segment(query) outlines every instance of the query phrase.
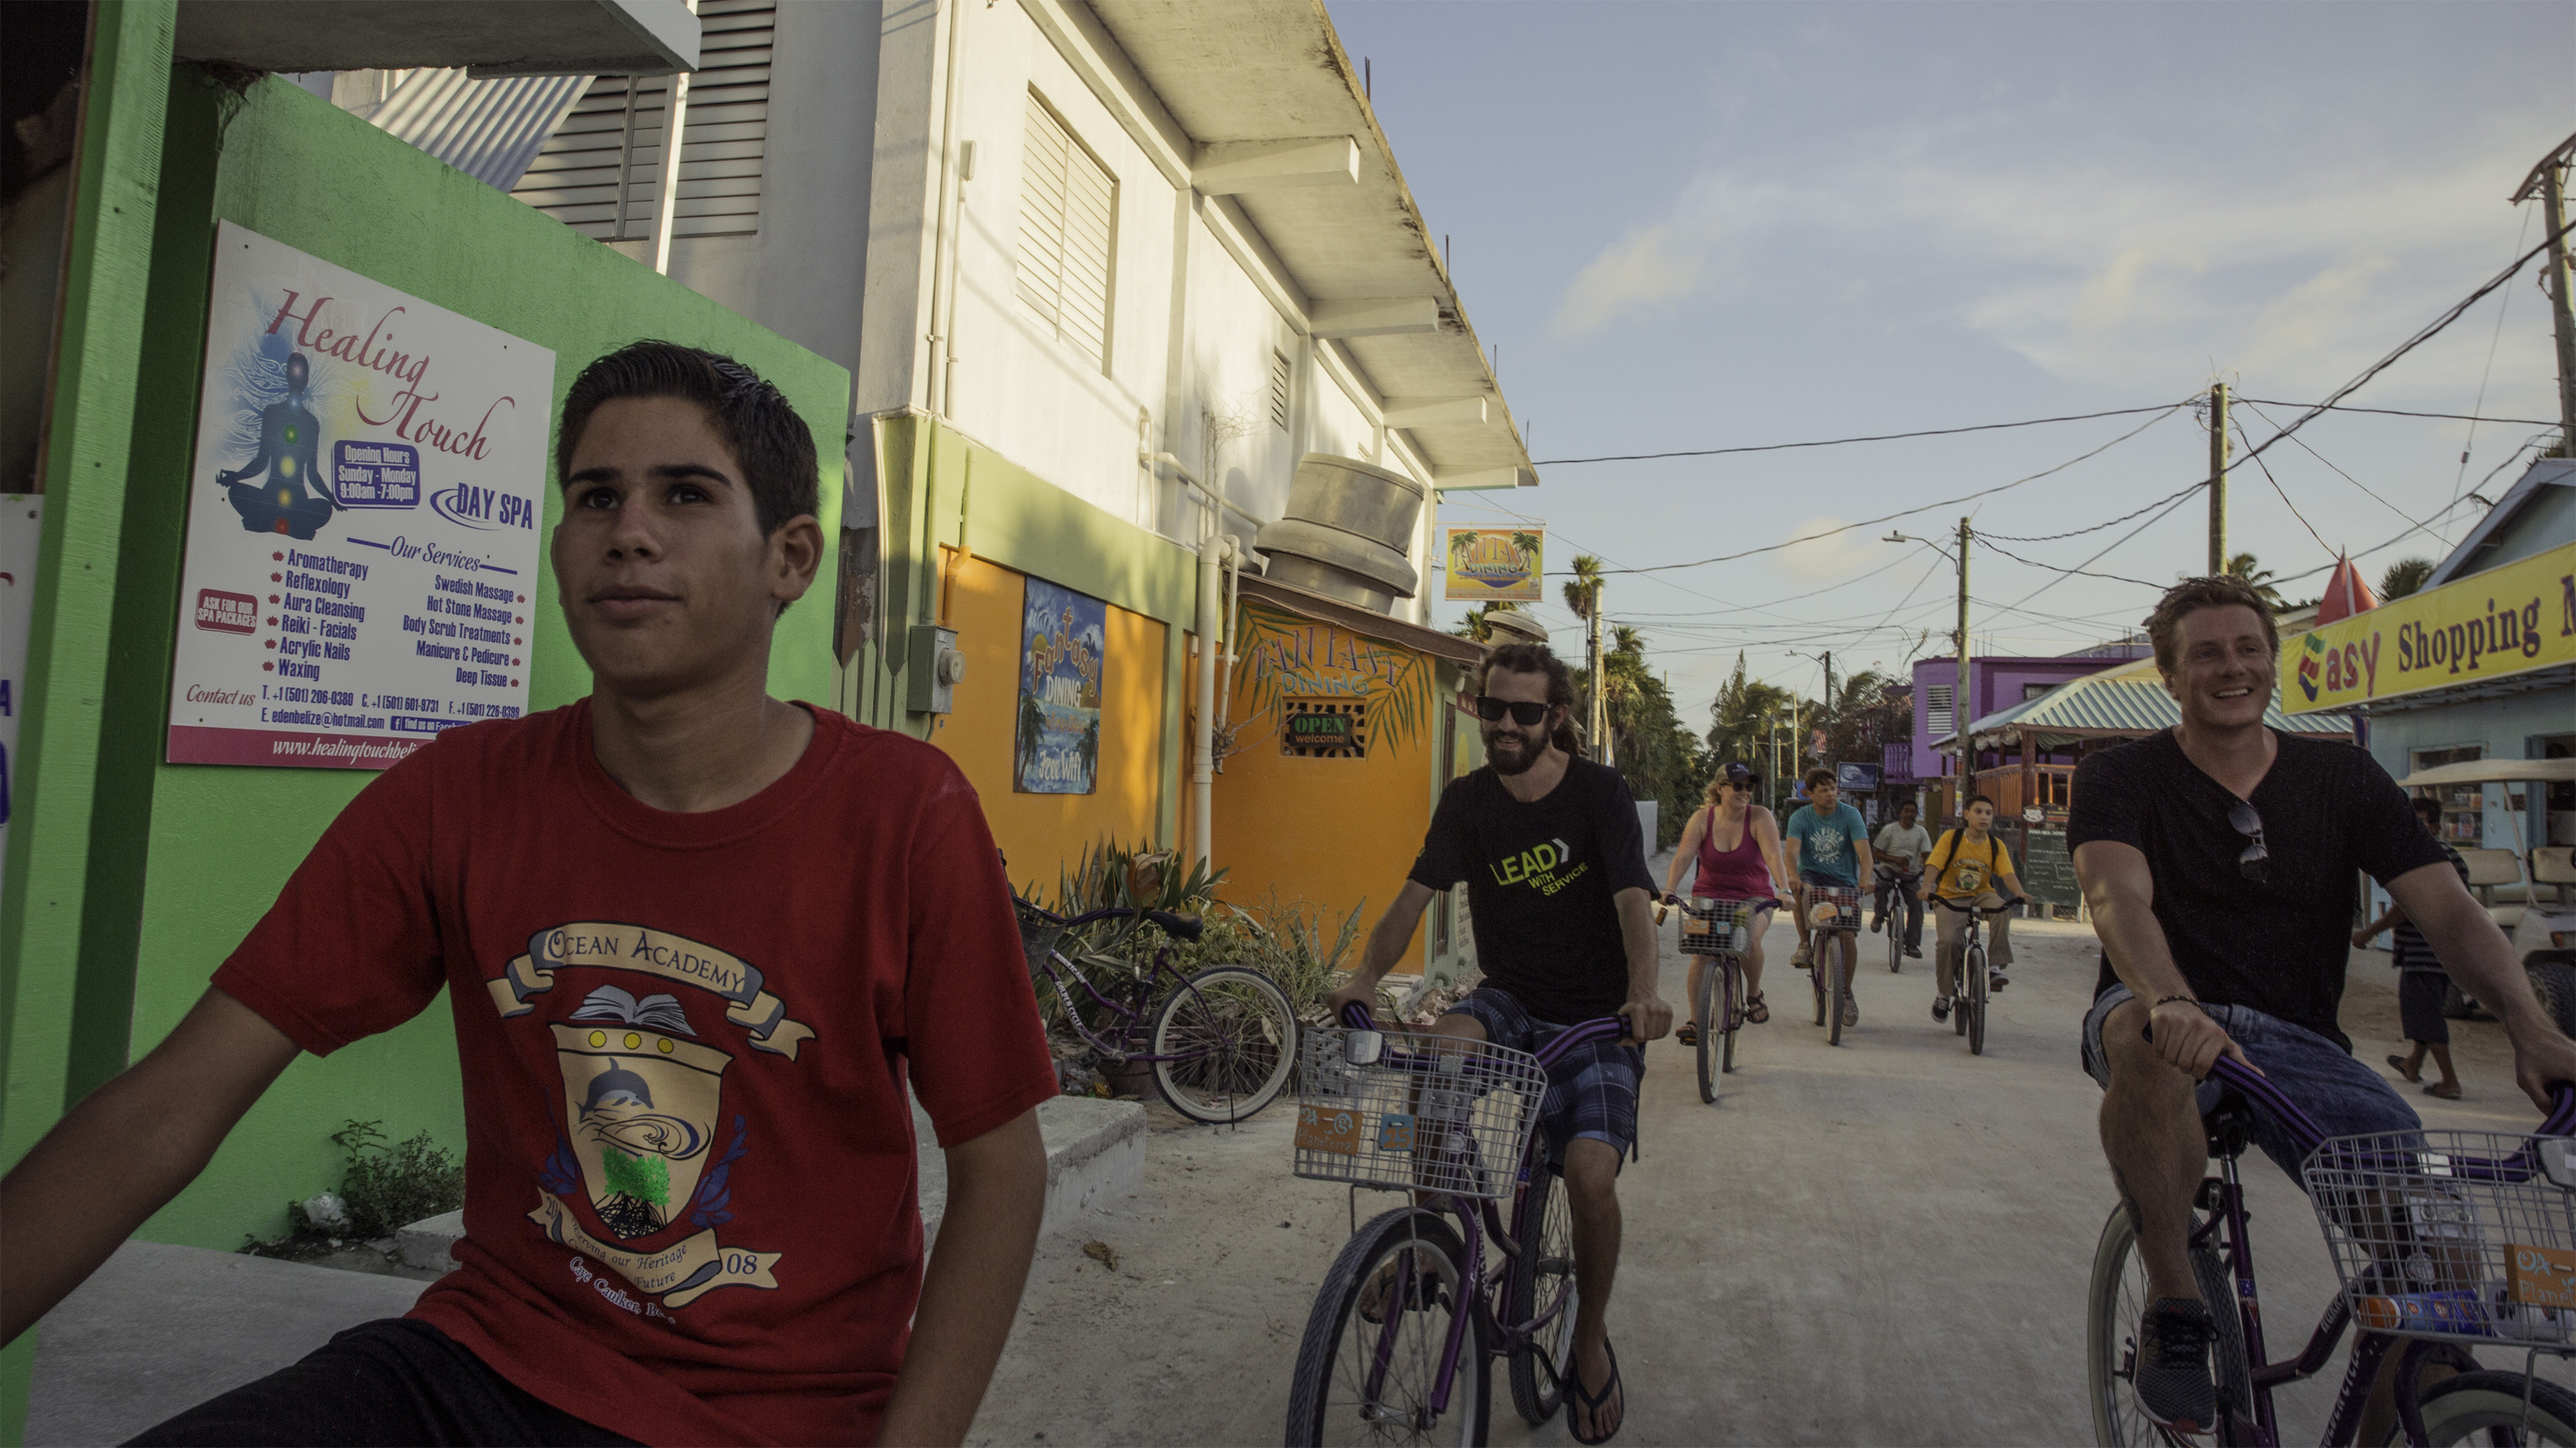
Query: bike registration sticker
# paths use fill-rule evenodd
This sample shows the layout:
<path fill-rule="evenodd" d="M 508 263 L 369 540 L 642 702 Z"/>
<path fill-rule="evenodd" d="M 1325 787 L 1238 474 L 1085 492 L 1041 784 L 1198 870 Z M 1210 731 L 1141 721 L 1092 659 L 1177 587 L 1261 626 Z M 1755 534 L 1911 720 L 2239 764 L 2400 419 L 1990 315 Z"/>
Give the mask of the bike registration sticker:
<path fill-rule="evenodd" d="M 1376 1149 L 1382 1153 L 1410 1152 L 1413 1148 L 1415 1131 L 1413 1115 L 1390 1112 L 1381 1118 Z"/>
<path fill-rule="evenodd" d="M 1299 1150 L 1313 1150 L 1354 1156 L 1358 1154 L 1361 1120 L 1358 1112 L 1302 1105 L 1299 1112 L 1294 1144 Z"/>
<path fill-rule="evenodd" d="M 2560 1248 L 2507 1244 L 2515 1267 L 2508 1300 L 2521 1304 L 2547 1307 L 2576 1308 L 2576 1251 Z"/>

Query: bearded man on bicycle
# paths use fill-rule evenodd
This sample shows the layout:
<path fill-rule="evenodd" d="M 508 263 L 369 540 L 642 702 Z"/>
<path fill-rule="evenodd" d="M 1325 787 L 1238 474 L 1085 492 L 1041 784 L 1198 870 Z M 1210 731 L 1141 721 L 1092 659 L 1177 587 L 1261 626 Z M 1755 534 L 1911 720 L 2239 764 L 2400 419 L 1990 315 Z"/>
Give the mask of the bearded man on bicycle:
<path fill-rule="evenodd" d="M 2194 1280 L 2187 1244 L 2207 1157 L 2202 1115 L 2219 1096 L 2209 1068 L 2223 1054 L 2257 1068 L 2332 1135 L 2414 1131 L 2420 1120 L 2384 1079 L 2355 1061 L 2337 1022 L 2359 871 L 2381 881 L 2464 985 L 2495 1010 L 2515 1048 L 2517 1081 L 2545 1111 L 2550 1080 L 2576 1080 L 2576 1049 L 2542 1013 L 2505 940 L 2410 813 L 2405 796 L 2366 751 L 2266 728 L 2279 643 L 2266 601 L 2239 579 L 2190 578 L 2167 591 L 2147 623 L 2161 677 L 2181 709 L 2177 727 L 2087 757 L 2075 777 L 2068 843 L 2104 954 L 2096 1000 L 2084 1023 L 2082 1061 L 2105 1091 L 2100 1136 L 2148 1278 L 2133 1384 L 2140 1409 L 2165 1428 L 2189 1435 L 2214 1431 L 2215 1393 L 2208 1357 L 2214 1322 Z M 2300 1164 L 2287 1132 L 2255 1106 L 2251 1139 L 2297 1180 Z"/>
<path fill-rule="evenodd" d="M 1609 1016 L 1628 1017 L 1629 1036 L 1572 1052 L 1553 1072 L 1541 1116 L 1567 1187 L 1575 1255 L 1577 1303 L 1567 1425 L 1582 1444 L 1606 1443 L 1624 1421 L 1624 1393 L 1604 1319 L 1622 1242 L 1616 1177 L 1636 1138 L 1636 1095 L 1643 1068 L 1643 1043 L 1668 1034 L 1673 1011 L 1657 994 L 1659 945 L 1641 828 L 1631 794 L 1616 770 L 1569 755 L 1553 737 L 1571 713 L 1573 694 L 1568 668 L 1541 644 L 1514 644 L 1492 651 L 1480 668 L 1477 705 L 1488 763 L 1446 787 L 1410 876 L 1369 936 L 1361 967 L 1326 1003 L 1336 1020 L 1347 1003 L 1373 1004 L 1378 984 L 1403 955 L 1434 892 L 1466 883 L 1484 983 L 1442 1015 L 1433 1032 L 1533 1052 L 1574 1024 Z"/>

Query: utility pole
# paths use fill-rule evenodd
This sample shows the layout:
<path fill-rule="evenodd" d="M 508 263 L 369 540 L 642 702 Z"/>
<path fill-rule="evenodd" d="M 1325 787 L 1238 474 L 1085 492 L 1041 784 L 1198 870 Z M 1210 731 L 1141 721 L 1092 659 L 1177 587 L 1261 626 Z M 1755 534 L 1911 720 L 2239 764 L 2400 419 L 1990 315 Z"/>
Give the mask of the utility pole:
<path fill-rule="evenodd" d="M 2562 424 L 2561 456 L 2576 457 L 2576 302 L 2571 302 L 2571 285 L 2576 285 L 2566 234 L 2565 190 L 2569 168 L 2576 163 L 2576 136 L 2571 136 L 2541 160 L 2510 200 L 2518 203 L 2538 195 L 2542 202 L 2542 225 L 2549 238 L 2545 282 L 2552 304 Z"/>
<path fill-rule="evenodd" d="M 2228 558 L 2226 532 L 2228 470 L 2231 448 L 2229 436 L 2228 389 L 2223 381 L 2213 383 L 2210 393 L 2210 484 L 2207 574 L 2217 576 L 2225 572 Z"/>
<path fill-rule="evenodd" d="M 1825 749 L 1819 754 L 1819 763 L 1826 763 L 1831 750 L 1830 734 L 1835 700 L 1831 651 L 1827 650 L 1821 654 L 1824 682 L 1823 708 L 1819 722 L 1819 727 L 1826 737 Z"/>
<path fill-rule="evenodd" d="M 1598 762 L 1610 763 L 1610 744 L 1607 727 L 1602 627 L 1601 595 L 1599 585 L 1595 584 L 1591 597 L 1588 639 L 1589 667 L 1591 684 L 1588 719 L 1594 757 Z"/>
<path fill-rule="evenodd" d="M 1954 738 L 1957 746 L 1958 785 L 1955 803 L 1959 826 L 1964 830 L 1965 810 L 1972 794 L 1975 758 L 1969 726 L 1972 722 L 1969 616 L 1969 552 L 1972 534 L 1970 520 L 1964 516 L 1959 523 L 1957 543 L 1957 578 L 1956 679 L 1953 698 Z"/>

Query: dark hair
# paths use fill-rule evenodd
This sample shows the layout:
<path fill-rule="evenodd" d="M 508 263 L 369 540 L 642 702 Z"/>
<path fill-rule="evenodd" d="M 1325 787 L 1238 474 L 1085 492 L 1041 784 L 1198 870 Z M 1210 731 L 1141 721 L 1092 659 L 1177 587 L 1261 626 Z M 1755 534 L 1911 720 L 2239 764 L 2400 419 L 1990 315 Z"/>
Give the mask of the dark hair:
<path fill-rule="evenodd" d="M 2438 826 L 2444 807 L 2438 798 L 2427 796 L 2417 796 L 2411 800 L 2412 809 L 2417 816 L 2430 825 Z"/>
<path fill-rule="evenodd" d="M 1570 755 L 1581 755 L 1580 739 L 1569 718 L 1575 702 L 1570 668 L 1542 643 L 1514 643 L 1490 649 L 1475 673 L 1475 687 L 1481 696 L 1495 671 L 1544 675 L 1547 681 L 1545 703 L 1552 709 L 1565 708 L 1569 717 L 1552 732 L 1550 744 Z"/>
<path fill-rule="evenodd" d="M 1985 803 L 1991 808 L 1999 809 L 1994 800 L 1985 794 L 1979 793 L 1971 796 L 1968 802 L 1968 807 L 1972 807 L 1978 803 Z M 1962 817 L 1964 818 L 1965 811 L 1963 808 Z"/>
<path fill-rule="evenodd" d="M 1822 785 L 1838 784 L 1838 778 L 1835 770 L 1829 766 L 1817 765 L 1808 769 L 1802 777 L 1803 782 L 1810 791 Z"/>
<path fill-rule="evenodd" d="M 818 511 L 819 473 L 813 434 L 782 393 L 750 368 L 724 355 L 665 341 L 644 339 L 596 359 L 583 370 L 565 398 L 557 446 L 558 487 L 568 483 L 573 455 L 595 410 L 605 403 L 624 398 L 676 398 L 702 406 L 743 472 L 763 535 L 773 534 L 790 519 Z"/>
<path fill-rule="evenodd" d="M 2159 671 L 2170 676 L 2176 668 L 2180 624 L 2187 615 L 2204 609 L 2242 606 L 2254 611 L 2272 653 L 2277 656 L 2280 644 L 2271 607 L 2256 589 L 2240 577 L 2220 575 L 2184 579 L 2166 591 L 2145 623 Z"/>

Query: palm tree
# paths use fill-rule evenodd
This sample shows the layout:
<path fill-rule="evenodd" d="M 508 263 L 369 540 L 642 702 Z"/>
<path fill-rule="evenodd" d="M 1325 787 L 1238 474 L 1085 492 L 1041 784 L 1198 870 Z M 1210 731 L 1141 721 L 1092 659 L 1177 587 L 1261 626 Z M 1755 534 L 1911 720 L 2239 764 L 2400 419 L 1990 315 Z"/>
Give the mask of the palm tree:
<path fill-rule="evenodd" d="M 1600 596 L 1604 582 L 1602 561 L 1596 555 L 1578 554 L 1572 562 L 1572 578 L 1562 586 L 1566 605 L 1579 619 L 1589 621 Z"/>
<path fill-rule="evenodd" d="M 1542 540 L 1539 533 L 1516 530 L 1511 535 L 1512 546 L 1519 553 L 1523 567 L 1535 574 L 1541 566 Z"/>
<path fill-rule="evenodd" d="M 2420 557 L 2410 557 L 2393 562 L 2385 571 L 2379 584 L 2378 595 L 2383 602 L 2399 598 L 2420 590 L 2426 583 L 2435 566 L 2433 560 Z"/>
<path fill-rule="evenodd" d="M 2256 556 L 2249 552 L 2234 554 L 2227 560 L 2222 574 L 2246 582 L 2276 612 L 2285 604 L 2278 591 L 2269 581 L 2273 576 L 2272 570 L 2259 567 Z"/>

